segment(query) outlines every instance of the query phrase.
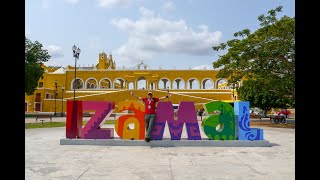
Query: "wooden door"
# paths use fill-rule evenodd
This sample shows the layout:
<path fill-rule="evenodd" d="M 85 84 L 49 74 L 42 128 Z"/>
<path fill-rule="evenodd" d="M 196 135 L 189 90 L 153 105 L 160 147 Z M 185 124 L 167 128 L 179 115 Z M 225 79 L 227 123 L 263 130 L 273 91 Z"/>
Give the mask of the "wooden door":
<path fill-rule="evenodd" d="M 35 111 L 41 111 L 41 103 L 35 103 Z"/>

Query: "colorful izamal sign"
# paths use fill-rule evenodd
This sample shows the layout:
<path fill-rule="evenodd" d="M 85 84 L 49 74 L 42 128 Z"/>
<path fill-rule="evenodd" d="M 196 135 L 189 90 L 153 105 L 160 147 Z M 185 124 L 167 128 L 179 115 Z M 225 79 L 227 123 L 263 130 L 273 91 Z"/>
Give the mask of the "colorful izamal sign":
<path fill-rule="evenodd" d="M 212 140 L 263 140 L 263 129 L 255 128 L 250 128 L 249 102 L 245 101 L 234 102 L 234 108 L 228 103 L 220 101 L 215 101 L 204 104 L 205 111 L 209 113 L 209 117 L 203 120 L 201 128 L 199 127 L 194 103 L 189 101 L 184 101 L 180 102 L 177 112 L 175 112 L 170 101 L 158 102 L 155 121 L 151 136 L 151 140 L 162 140 L 166 123 L 168 124 L 171 140 L 181 140 L 182 131 L 185 123 L 188 140 L 203 140 L 199 130 L 202 129 L 208 138 Z M 113 139 L 115 131 L 121 139 L 142 140 L 145 138 L 144 104 L 138 101 L 129 100 L 118 102 L 119 113 L 128 110 L 135 113 L 120 116 L 117 120 L 114 128 L 101 128 L 107 118 L 111 115 L 115 108 L 115 103 L 107 101 L 67 101 L 67 108 L 66 138 L 73 139 Z M 95 113 L 82 129 L 82 118 L 83 111 L 95 110 Z M 128 124 L 133 124 L 135 128 L 130 128 Z"/>

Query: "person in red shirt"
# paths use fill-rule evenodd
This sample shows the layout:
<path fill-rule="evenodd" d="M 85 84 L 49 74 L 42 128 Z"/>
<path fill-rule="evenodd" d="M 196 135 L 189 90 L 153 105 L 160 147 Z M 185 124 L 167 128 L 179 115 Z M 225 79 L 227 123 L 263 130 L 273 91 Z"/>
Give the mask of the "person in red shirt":
<path fill-rule="evenodd" d="M 131 91 L 130 94 L 135 97 L 144 102 L 145 106 L 145 113 L 146 131 L 146 136 L 145 141 L 149 142 L 150 141 L 151 133 L 153 128 L 155 117 L 155 111 L 156 103 L 160 100 L 167 98 L 168 98 L 172 95 L 168 93 L 168 95 L 163 97 L 157 98 L 153 98 L 152 96 L 152 92 L 148 92 L 148 94 L 146 98 L 143 98 L 136 95 Z"/>

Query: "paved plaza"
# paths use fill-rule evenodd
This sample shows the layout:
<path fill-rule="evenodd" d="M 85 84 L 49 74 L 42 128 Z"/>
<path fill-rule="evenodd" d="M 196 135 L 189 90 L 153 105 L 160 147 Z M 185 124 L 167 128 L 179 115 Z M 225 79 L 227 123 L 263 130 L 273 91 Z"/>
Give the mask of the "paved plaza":
<path fill-rule="evenodd" d="M 282 179 L 288 180 L 295 179 L 295 129 L 271 128 L 263 127 L 265 139 L 271 143 L 273 147 L 171 147 L 125 146 L 105 146 L 83 145 L 59 145 L 60 139 L 65 138 L 65 127 L 53 128 L 25 129 L 25 178 L 30 180 L 45 179 L 66 179 L 70 180 L 85 179 L 131 179 L 129 180 L 142 179 L 148 180 L 154 179 L 169 180 L 174 179 L 178 180 L 193 179 L 235 179 L 239 180 L 258 179 L 269 179 L 273 180 Z M 169 138 L 169 133 L 167 128 L 163 138 Z M 186 132 L 184 131 L 181 137 L 186 137 Z M 112 125 L 103 125 L 107 127 L 112 127 Z M 201 132 L 202 137 L 205 135 Z"/>

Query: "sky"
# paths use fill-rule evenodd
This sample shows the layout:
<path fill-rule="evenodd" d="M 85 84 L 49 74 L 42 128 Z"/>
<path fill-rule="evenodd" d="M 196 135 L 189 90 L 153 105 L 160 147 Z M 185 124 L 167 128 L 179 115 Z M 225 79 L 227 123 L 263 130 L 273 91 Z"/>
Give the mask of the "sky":
<path fill-rule="evenodd" d="M 265 14 L 278 6 L 284 6 L 278 17 L 286 16 L 295 17 L 295 0 L 289 0 L 25 0 L 25 35 L 32 41 L 39 41 L 52 57 L 45 64 L 49 66 L 73 66 L 75 61 L 73 57 L 72 46 L 75 45 L 82 50 L 77 64 L 81 66 L 90 66 L 98 64 L 98 54 L 104 51 L 107 55 L 111 54 L 117 65 L 117 69 L 132 69 L 138 63 L 142 61 L 152 69 L 213 69 L 212 64 L 217 59 L 227 51 L 216 52 L 211 47 L 235 38 L 232 34 L 247 28 L 253 32 L 259 28 L 258 15 Z"/>

